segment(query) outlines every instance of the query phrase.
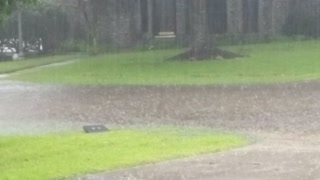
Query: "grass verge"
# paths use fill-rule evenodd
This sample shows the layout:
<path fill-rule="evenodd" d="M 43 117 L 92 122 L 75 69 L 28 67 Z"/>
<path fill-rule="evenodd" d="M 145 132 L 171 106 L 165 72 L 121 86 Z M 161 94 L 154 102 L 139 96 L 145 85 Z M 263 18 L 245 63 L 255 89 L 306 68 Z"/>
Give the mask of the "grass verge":
<path fill-rule="evenodd" d="M 249 56 L 244 58 L 232 60 L 207 61 L 185 62 L 175 62 L 165 60 L 183 51 L 180 49 L 147 51 L 105 55 L 92 58 L 73 64 L 62 67 L 58 67 L 48 68 L 34 72 L 19 75 L 11 77 L 13 79 L 40 83 L 63 84 L 106 85 L 199 85 L 222 84 L 241 84 L 264 83 L 276 83 L 312 80 L 320 79 L 320 50 L 320 41 L 300 41 L 298 42 L 280 42 L 264 44 L 224 47 L 233 51 Z"/>
<path fill-rule="evenodd" d="M 21 60 L 17 61 L 12 61 L 0 62 L 0 74 L 3 74 L 10 73 L 31 68 L 35 67 L 49 64 L 58 62 L 62 62 L 67 60 L 71 60 L 76 58 L 79 56 L 73 55 L 61 55 L 57 56 L 54 56 L 38 58 Z"/>
<path fill-rule="evenodd" d="M 69 134 L 17 137 L 0 137 L 0 152 L 1 156 L 0 161 L 0 179 L 6 179 L 15 180 L 26 179 L 41 180 L 70 177 L 82 175 L 88 173 L 117 169 L 175 158 L 195 155 L 203 153 L 208 153 L 226 150 L 237 147 L 243 146 L 248 143 L 246 138 L 233 135 L 200 130 L 166 128 L 168 129 L 138 130 L 119 130 L 104 134 Z"/>

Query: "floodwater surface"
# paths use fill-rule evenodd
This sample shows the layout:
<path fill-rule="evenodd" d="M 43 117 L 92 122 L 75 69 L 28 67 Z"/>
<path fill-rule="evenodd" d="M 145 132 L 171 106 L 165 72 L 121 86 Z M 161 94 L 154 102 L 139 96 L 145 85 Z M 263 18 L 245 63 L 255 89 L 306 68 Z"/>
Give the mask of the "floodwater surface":
<path fill-rule="evenodd" d="M 161 87 L 115 86 L 111 87 L 79 86 L 63 86 L 41 85 L 1 80 L 0 85 L 0 135 L 47 133 L 66 131 L 80 131 L 83 125 L 90 124 L 106 124 L 110 129 L 125 126 L 144 126 L 142 127 L 165 125 L 188 126 L 204 126 L 219 129 L 245 133 L 257 140 L 255 144 L 241 149 L 223 153 L 184 159 L 130 169 L 85 176 L 76 179 L 90 180 L 101 179 L 152 179 L 157 180 L 178 179 L 277 179 L 282 180 L 319 179 L 320 143 L 319 139 L 320 120 L 320 82 L 315 82 L 268 85 L 234 86 L 179 86 Z"/>
<path fill-rule="evenodd" d="M 80 129 L 83 124 L 104 124 L 109 126 L 146 125 L 169 125 L 202 126 L 229 130 L 308 133 L 318 132 L 320 128 L 320 90 L 320 83 L 316 82 L 269 85 L 234 86 L 181 86 L 157 87 L 119 86 L 115 87 L 91 86 L 61 86 L 41 85 L 1 80 L 0 85 L 0 122 L 1 128 L 0 133 L 8 133 L 7 131 L 14 133 L 25 133 L 46 132 L 75 129 Z"/>

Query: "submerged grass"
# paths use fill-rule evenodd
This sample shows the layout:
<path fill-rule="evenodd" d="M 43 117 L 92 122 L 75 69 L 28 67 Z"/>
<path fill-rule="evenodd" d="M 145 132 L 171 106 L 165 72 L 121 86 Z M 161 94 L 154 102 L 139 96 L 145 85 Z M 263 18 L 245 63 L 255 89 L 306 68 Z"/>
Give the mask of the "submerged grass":
<path fill-rule="evenodd" d="M 216 152 L 246 145 L 249 142 L 245 138 L 230 134 L 216 133 L 209 131 L 186 129 L 172 129 L 134 130 L 119 130 L 103 134 L 76 134 L 50 135 L 19 137 L 0 137 L 0 179 L 18 180 L 23 179 L 43 180 L 50 179 L 63 178 L 82 175 L 88 173 L 117 169 L 175 158 L 207 153 Z"/>
<path fill-rule="evenodd" d="M 320 78 L 320 41 L 301 41 L 297 42 L 280 42 L 265 44 L 249 45 L 226 47 L 225 48 L 248 56 L 240 59 L 229 60 L 184 62 L 178 61 L 168 61 L 167 59 L 183 51 L 182 49 L 161 50 L 137 52 L 104 55 L 96 57 L 91 57 L 75 64 L 71 64 L 63 67 L 55 67 L 12 77 L 13 79 L 43 83 L 60 84 L 79 84 L 102 85 L 199 85 L 222 84 L 240 84 L 263 83 L 272 83 L 296 81 L 314 80 Z"/>

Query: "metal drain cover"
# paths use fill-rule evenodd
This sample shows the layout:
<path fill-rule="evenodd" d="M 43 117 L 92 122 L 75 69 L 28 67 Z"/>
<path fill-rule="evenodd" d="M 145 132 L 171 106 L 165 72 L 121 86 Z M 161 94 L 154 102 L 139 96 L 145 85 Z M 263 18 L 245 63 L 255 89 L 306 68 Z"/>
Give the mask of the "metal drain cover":
<path fill-rule="evenodd" d="M 91 125 L 89 126 L 83 126 L 83 130 L 87 133 L 100 133 L 109 131 L 110 130 L 103 125 Z"/>

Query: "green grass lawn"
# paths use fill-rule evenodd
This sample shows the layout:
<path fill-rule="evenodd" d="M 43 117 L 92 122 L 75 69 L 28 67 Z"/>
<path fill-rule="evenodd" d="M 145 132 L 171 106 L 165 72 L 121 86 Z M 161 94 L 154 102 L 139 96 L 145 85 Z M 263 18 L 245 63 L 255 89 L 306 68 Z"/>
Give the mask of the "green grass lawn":
<path fill-rule="evenodd" d="M 21 60 L 17 61 L 12 61 L 0 62 L 0 74 L 9 73 L 17 71 L 26 69 L 43 65 L 52 64 L 50 63 L 60 62 L 77 58 L 79 56 L 73 55 L 62 55 L 58 56 L 54 56 L 38 58 Z"/>
<path fill-rule="evenodd" d="M 125 85 L 195 85 L 218 84 L 233 84 L 272 83 L 296 81 L 315 80 L 320 78 L 320 41 L 301 41 L 297 42 L 280 42 L 265 44 L 249 45 L 229 47 L 224 47 L 249 56 L 244 58 L 231 60 L 209 61 L 185 62 L 173 61 L 167 61 L 166 59 L 175 55 L 182 51 L 181 49 L 147 51 L 104 55 L 96 57 L 91 57 L 75 64 L 71 64 L 63 67 L 56 67 L 52 68 L 15 76 L 12 79 L 42 83 L 59 84 Z"/>
<path fill-rule="evenodd" d="M 163 128 L 164 129 L 142 130 L 118 130 L 103 134 L 76 134 L 50 135 L 19 137 L 0 137 L 0 179 L 15 180 L 28 179 L 37 180 L 41 180 L 79 176 L 87 173 L 91 173 L 122 168 L 170 159 L 201 154 L 221 151 L 246 145 L 248 141 L 246 138 L 234 135 L 223 133 L 215 133 L 210 130 Z"/>

